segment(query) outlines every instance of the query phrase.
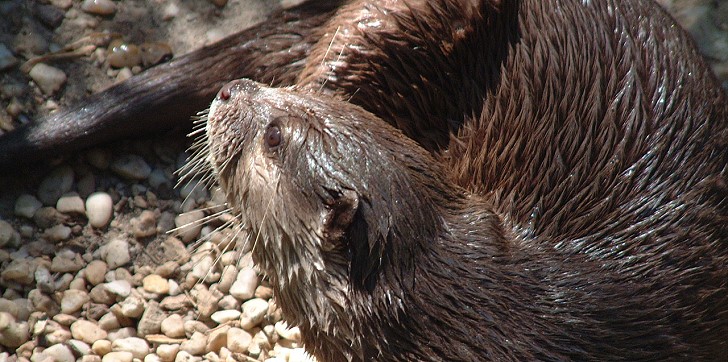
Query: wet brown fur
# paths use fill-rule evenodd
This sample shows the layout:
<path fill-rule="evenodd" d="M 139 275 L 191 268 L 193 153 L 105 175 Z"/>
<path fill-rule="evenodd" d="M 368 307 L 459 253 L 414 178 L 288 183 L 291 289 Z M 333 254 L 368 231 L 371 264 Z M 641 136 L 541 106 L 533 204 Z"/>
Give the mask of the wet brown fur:
<path fill-rule="evenodd" d="M 279 302 L 288 320 L 301 325 L 306 346 L 323 361 L 356 360 L 718 360 L 728 358 L 728 100 L 683 31 L 654 3 L 643 1 L 442 1 L 430 2 L 352 2 L 311 30 L 310 44 L 288 78 L 297 85 L 292 89 L 268 89 L 246 82 L 237 82 L 230 102 L 217 101 L 209 117 L 226 120 L 213 128 L 210 145 L 224 187 L 253 238 L 248 246 L 274 283 Z M 252 152 L 272 116 L 279 116 L 291 146 L 271 155 Z M 227 147 L 215 149 L 214 131 L 227 136 Z M 267 185 L 260 172 L 276 182 Z M 239 75 L 265 81 L 255 74 Z"/>

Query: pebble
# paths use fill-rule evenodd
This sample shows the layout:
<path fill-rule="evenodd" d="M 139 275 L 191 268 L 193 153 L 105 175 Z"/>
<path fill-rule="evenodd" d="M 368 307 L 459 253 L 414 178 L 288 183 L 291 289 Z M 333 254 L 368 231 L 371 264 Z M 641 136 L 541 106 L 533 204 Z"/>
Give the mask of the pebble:
<path fill-rule="evenodd" d="M 31 261 L 23 259 L 17 259 L 10 262 L 0 273 L 0 278 L 5 281 L 14 282 L 24 285 L 30 285 L 34 280 L 34 273 L 37 265 Z"/>
<path fill-rule="evenodd" d="M 3 71 L 13 67 L 18 64 L 18 60 L 10 51 L 4 44 L 0 43 L 0 71 Z"/>
<path fill-rule="evenodd" d="M 108 340 L 104 339 L 100 339 L 93 343 L 91 348 L 93 352 L 97 354 L 98 355 L 103 356 L 107 354 L 112 351 L 112 342 Z"/>
<path fill-rule="evenodd" d="M 207 337 L 202 333 L 198 332 L 194 332 L 191 337 L 180 345 L 180 350 L 188 353 L 195 356 L 203 355 L 206 351 L 205 348 L 207 345 Z"/>
<path fill-rule="evenodd" d="M 66 342 L 76 356 L 84 356 L 89 354 L 92 352 L 91 347 L 90 345 L 82 341 L 71 339 Z"/>
<path fill-rule="evenodd" d="M 109 312 L 101 317 L 98 321 L 99 327 L 107 331 L 110 331 L 118 329 L 121 327 L 119 320 L 113 312 Z"/>
<path fill-rule="evenodd" d="M 243 310 L 243 314 L 241 318 L 241 327 L 246 330 L 250 330 L 254 327 L 260 324 L 265 317 L 266 313 L 268 310 L 268 303 L 266 300 L 255 298 L 244 302 L 242 308 Z"/>
<path fill-rule="evenodd" d="M 28 324 L 24 322 L 17 323 L 11 314 L 4 312 L 0 312 L 0 345 L 13 349 L 19 347 L 30 339 Z"/>
<path fill-rule="evenodd" d="M 202 280 L 210 282 L 214 280 L 213 273 L 215 262 L 213 256 L 208 253 L 201 256 L 195 263 L 190 273 L 188 273 L 188 278 L 195 282 Z"/>
<path fill-rule="evenodd" d="M 300 342 L 301 338 L 301 333 L 299 328 L 294 326 L 289 329 L 287 323 L 283 321 L 278 321 L 280 322 L 275 323 L 275 331 L 281 338 L 289 340 L 296 342 Z"/>
<path fill-rule="evenodd" d="M 181 338 L 185 336 L 184 322 L 181 316 L 177 314 L 172 314 L 161 322 L 161 332 L 165 335 L 171 338 Z"/>
<path fill-rule="evenodd" d="M 79 254 L 75 253 L 67 249 L 60 253 L 57 253 L 52 262 L 50 269 L 51 272 L 58 273 L 76 272 L 82 269 L 86 263 Z"/>
<path fill-rule="evenodd" d="M 66 74 L 61 70 L 43 63 L 38 63 L 30 70 L 29 75 L 43 92 L 48 95 L 52 95 L 61 88 L 67 79 Z"/>
<path fill-rule="evenodd" d="M 169 291 L 169 282 L 164 278 L 158 275 L 154 274 L 150 274 L 144 278 L 142 283 L 144 290 L 150 293 L 161 294 L 167 294 Z"/>
<path fill-rule="evenodd" d="M 222 324 L 236 320 L 241 317 L 241 312 L 237 310 L 224 310 L 216 312 L 211 315 L 211 319 L 219 324 Z"/>
<path fill-rule="evenodd" d="M 83 199 L 76 193 L 67 193 L 59 198 L 56 204 L 56 209 L 60 212 L 70 214 L 82 215 L 86 213 L 86 211 Z"/>
<path fill-rule="evenodd" d="M 223 326 L 223 327 L 212 329 L 207 339 L 207 343 L 205 349 L 208 352 L 212 352 L 219 353 L 220 350 L 227 345 L 228 335 L 229 326 Z"/>
<path fill-rule="evenodd" d="M 125 351 L 117 351 L 115 352 L 110 352 L 103 356 L 102 362 L 133 362 L 134 356 L 131 352 Z"/>
<path fill-rule="evenodd" d="M 101 256 L 107 264 L 110 269 L 115 269 L 130 262 L 131 261 L 131 257 L 129 253 L 129 243 L 123 239 L 113 239 L 108 243 L 101 247 L 99 251 Z"/>
<path fill-rule="evenodd" d="M 36 225 L 41 228 L 49 228 L 57 224 L 64 222 L 66 218 L 66 216 L 60 213 L 53 207 L 42 207 L 36 211 L 33 217 L 33 220 Z"/>
<path fill-rule="evenodd" d="M 51 316 L 54 316 L 60 312 L 60 308 L 56 302 L 48 296 L 44 294 L 38 289 L 32 289 L 28 294 L 28 298 L 32 304 L 35 311 L 39 311 L 44 312 Z"/>
<path fill-rule="evenodd" d="M 38 289 L 45 293 L 53 293 L 56 291 L 54 279 L 48 269 L 45 265 L 41 265 L 36 268 L 34 275 L 36 286 Z"/>
<path fill-rule="evenodd" d="M 84 0 L 81 6 L 82 10 L 88 13 L 96 15 L 105 15 L 103 16 L 114 14 L 116 11 L 116 6 L 113 1 L 107 0 Z"/>
<path fill-rule="evenodd" d="M 142 298 L 131 296 L 119 303 L 121 310 L 121 314 L 127 318 L 136 319 L 142 316 L 145 310 L 144 300 Z"/>
<path fill-rule="evenodd" d="M 149 210 L 144 210 L 139 216 L 131 220 L 131 224 L 134 235 L 137 239 L 153 236 L 157 234 L 157 218 L 154 212 Z"/>
<path fill-rule="evenodd" d="M 75 362 L 75 358 L 72 352 L 69 347 L 63 344 L 55 344 L 45 349 L 42 353 L 53 361 L 58 362 Z"/>
<path fill-rule="evenodd" d="M 137 45 L 126 42 L 120 39 L 116 39 L 110 43 L 107 52 L 107 60 L 110 66 L 117 68 L 129 68 L 141 64 L 142 56 L 140 49 Z"/>
<path fill-rule="evenodd" d="M 23 194 L 18 197 L 15 204 L 14 211 L 16 215 L 30 219 L 32 218 L 36 211 L 42 207 L 43 205 L 35 196 L 27 194 Z"/>
<path fill-rule="evenodd" d="M 113 342 L 116 340 L 121 339 L 132 337 L 136 337 L 137 335 L 136 330 L 132 327 L 123 327 L 113 331 L 109 331 L 108 334 L 107 339 Z"/>
<path fill-rule="evenodd" d="M 90 284 L 94 286 L 98 285 L 104 281 L 104 277 L 108 270 L 108 266 L 104 261 L 98 260 L 93 260 L 86 266 L 84 275 L 86 279 Z"/>
<path fill-rule="evenodd" d="M 125 298 L 129 296 L 131 292 L 131 284 L 126 280 L 114 280 L 104 285 L 106 290 L 111 293 L 116 295 L 122 298 Z"/>
<path fill-rule="evenodd" d="M 88 294 L 85 290 L 76 290 L 70 289 L 63 292 L 63 297 L 61 301 L 61 312 L 67 314 L 73 314 L 79 311 L 83 306 L 85 304 L 91 300 Z"/>
<path fill-rule="evenodd" d="M 201 210 L 193 210 L 188 212 L 181 214 L 175 218 L 175 226 L 178 228 L 177 235 L 181 238 L 184 243 L 188 243 L 195 239 L 199 235 L 203 225 L 201 221 L 205 215 Z"/>
<path fill-rule="evenodd" d="M 227 348 L 231 351 L 235 353 L 246 353 L 252 340 L 252 335 L 246 331 L 242 329 L 233 327 L 228 332 Z"/>
<path fill-rule="evenodd" d="M 62 166 L 55 169 L 45 178 L 40 183 L 37 193 L 38 198 L 43 204 L 48 206 L 52 205 L 56 205 L 61 196 L 69 192 L 73 185 L 74 177 L 74 173 L 72 168 L 68 166 Z"/>
<path fill-rule="evenodd" d="M 149 301 L 145 310 L 137 326 L 137 333 L 139 337 L 144 337 L 149 335 L 158 334 L 161 332 L 161 323 L 167 316 L 161 309 L 159 305 L 156 301 Z"/>
<path fill-rule="evenodd" d="M 174 361 L 180 349 L 180 344 L 160 344 L 156 349 L 156 353 L 160 358 L 163 361 L 167 362 Z"/>
<path fill-rule="evenodd" d="M 243 268 L 238 273 L 236 280 L 232 285 L 229 292 L 233 296 L 239 300 L 244 301 L 252 298 L 254 295 L 259 282 L 257 272 L 252 268 Z"/>
<path fill-rule="evenodd" d="M 48 345 L 63 343 L 72 339 L 70 330 L 67 329 L 59 323 L 52 321 L 47 321 L 44 328 L 42 333 L 45 335 L 45 339 Z"/>
<path fill-rule="evenodd" d="M 110 292 L 105 284 L 100 284 L 90 289 L 89 295 L 92 301 L 99 304 L 110 305 L 114 303 L 116 299 L 116 296 Z"/>
<path fill-rule="evenodd" d="M 231 295 L 227 295 L 223 296 L 218 303 L 218 305 L 221 309 L 226 310 L 236 310 L 240 309 L 241 303 Z"/>
<path fill-rule="evenodd" d="M 124 155 L 114 159 L 109 168 L 118 175 L 131 180 L 144 180 L 151 174 L 151 168 L 144 159 L 136 155 Z"/>
<path fill-rule="evenodd" d="M 49 228 L 44 231 L 43 235 L 46 239 L 50 241 L 55 242 L 66 240 L 70 237 L 72 231 L 70 227 L 60 224 L 61 225 L 56 225 Z"/>
<path fill-rule="evenodd" d="M 148 344 L 144 339 L 136 337 L 127 337 L 129 338 L 118 339 L 112 342 L 112 351 L 123 351 L 130 352 L 134 358 L 143 359 L 146 355 L 150 353 L 150 349 Z"/>
<path fill-rule="evenodd" d="M 102 228 L 108 225 L 113 215 L 113 202 L 110 196 L 106 193 L 102 192 L 94 193 L 89 196 L 86 201 L 86 214 L 89 220 L 89 224 L 96 228 Z"/>
<path fill-rule="evenodd" d="M 80 340 L 93 346 L 96 341 L 107 338 L 107 332 L 102 329 L 94 323 L 86 320 L 78 320 L 71 325 L 71 333 L 74 339 Z"/>
<path fill-rule="evenodd" d="M 0 220 L 0 248 L 5 247 L 17 247 L 20 243 L 20 234 L 14 229 L 12 225 L 7 222 L 3 220 Z"/>
<path fill-rule="evenodd" d="M 104 170 L 108 169 L 111 163 L 112 155 L 110 151 L 103 149 L 99 148 L 95 148 L 90 150 L 86 153 L 86 157 L 89 163 L 93 166 L 99 169 Z"/>
<path fill-rule="evenodd" d="M 173 57 L 173 53 L 171 48 L 168 44 L 159 42 L 153 42 L 149 43 L 144 43 L 140 45 L 141 57 L 142 65 L 146 68 L 167 61 Z"/>

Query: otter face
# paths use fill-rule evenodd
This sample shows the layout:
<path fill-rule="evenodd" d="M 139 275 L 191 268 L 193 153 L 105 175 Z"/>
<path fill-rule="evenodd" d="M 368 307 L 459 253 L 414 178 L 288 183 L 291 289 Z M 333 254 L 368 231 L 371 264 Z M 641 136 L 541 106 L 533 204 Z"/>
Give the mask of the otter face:
<path fill-rule="evenodd" d="M 374 317 L 371 308 L 356 308 L 373 302 L 391 304 L 393 314 L 401 305 L 401 285 L 409 282 L 414 268 L 412 245 L 432 238 L 439 220 L 429 195 L 439 195 L 440 191 L 422 192 L 424 185 L 437 185 L 433 161 L 428 153 L 386 123 L 358 107 L 330 97 L 298 90 L 266 88 L 248 80 L 238 80 L 224 86 L 211 106 L 206 127 L 208 158 L 233 210 L 247 235 L 246 249 L 252 251 L 253 259 L 270 278 L 280 305 L 289 321 L 301 327 L 352 342 L 362 334 L 355 322 Z"/>

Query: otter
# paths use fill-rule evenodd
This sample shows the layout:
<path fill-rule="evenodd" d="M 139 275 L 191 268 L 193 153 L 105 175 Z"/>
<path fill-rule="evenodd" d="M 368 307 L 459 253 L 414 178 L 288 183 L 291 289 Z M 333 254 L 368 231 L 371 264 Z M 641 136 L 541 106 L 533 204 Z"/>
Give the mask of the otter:
<path fill-rule="evenodd" d="M 321 361 L 502 360 L 722 360 L 728 356 L 728 186 L 728 100 L 682 31 L 654 3 L 561 1 L 551 7 L 539 2 L 460 1 L 436 4 L 386 2 L 370 7 L 356 3 L 342 7 L 331 20 L 324 39 L 312 50 L 294 87 L 270 88 L 249 80 L 237 80 L 223 87 L 210 107 L 197 165 L 208 161 L 248 237 L 246 247 L 270 280 L 286 320 L 301 327 L 305 347 Z"/>

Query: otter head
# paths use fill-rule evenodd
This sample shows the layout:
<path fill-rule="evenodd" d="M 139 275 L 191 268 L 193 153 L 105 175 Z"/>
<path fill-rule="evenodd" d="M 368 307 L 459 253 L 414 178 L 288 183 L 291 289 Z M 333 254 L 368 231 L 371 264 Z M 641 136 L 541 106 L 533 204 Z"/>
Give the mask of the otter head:
<path fill-rule="evenodd" d="M 206 131 L 208 139 L 209 159 L 231 206 L 247 233 L 246 243 L 255 261 L 270 278 L 279 304 L 289 321 L 323 338 L 327 336 L 350 341 L 340 349 L 355 348 L 357 336 L 365 336 L 373 332 L 360 330 L 358 321 L 388 316 L 373 315 L 383 310 L 394 315 L 401 312 L 403 291 L 412 281 L 416 255 L 435 234 L 442 223 L 436 208 L 436 198 L 448 197 L 444 190 L 432 190 L 442 184 L 436 164 L 428 153 L 400 132 L 361 108 L 333 98 L 292 88 L 282 89 L 267 88 L 248 80 L 237 80 L 225 86 L 211 105 Z M 370 308 L 373 302 L 385 308 Z"/>

